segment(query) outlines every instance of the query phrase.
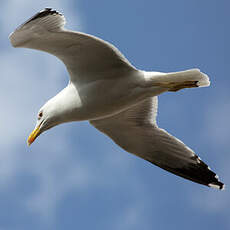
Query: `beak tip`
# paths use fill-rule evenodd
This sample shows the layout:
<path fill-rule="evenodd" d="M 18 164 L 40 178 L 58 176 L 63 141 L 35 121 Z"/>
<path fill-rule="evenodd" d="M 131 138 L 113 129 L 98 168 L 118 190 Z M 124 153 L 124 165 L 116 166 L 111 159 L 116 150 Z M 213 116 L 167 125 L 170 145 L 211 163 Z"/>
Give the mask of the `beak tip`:
<path fill-rule="evenodd" d="M 40 126 L 38 126 L 38 127 L 34 129 L 30 135 L 27 140 L 27 144 L 29 147 L 40 134 Z"/>

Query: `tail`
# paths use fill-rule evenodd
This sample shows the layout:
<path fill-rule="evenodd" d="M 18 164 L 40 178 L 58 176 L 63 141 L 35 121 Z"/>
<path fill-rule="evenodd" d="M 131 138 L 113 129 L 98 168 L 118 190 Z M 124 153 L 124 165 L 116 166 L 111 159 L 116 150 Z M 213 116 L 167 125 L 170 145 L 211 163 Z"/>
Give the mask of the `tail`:
<path fill-rule="evenodd" d="M 208 76 L 200 71 L 199 69 L 190 69 L 192 70 L 188 70 L 179 72 L 168 73 L 164 74 L 160 73 L 154 73 L 154 75 L 152 78 L 154 85 L 160 86 L 164 88 L 168 88 L 168 91 L 177 91 L 184 88 L 203 87 L 209 86 L 210 82 Z"/>

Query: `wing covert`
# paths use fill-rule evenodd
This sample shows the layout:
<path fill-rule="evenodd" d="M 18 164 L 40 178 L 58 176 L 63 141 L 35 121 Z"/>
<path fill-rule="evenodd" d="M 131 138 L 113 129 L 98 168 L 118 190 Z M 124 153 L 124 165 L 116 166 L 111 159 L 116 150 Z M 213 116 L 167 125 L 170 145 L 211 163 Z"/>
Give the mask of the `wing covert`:
<path fill-rule="evenodd" d="M 99 120 L 89 121 L 93 126 L 111 138 L 114 142 L 127 151 L 148 161 L 172 173 L 195 182 L 220 189 L 224 189 L 224 184 L 218 180 L 217 175 L 213 172 L 210 169 L 194 152 L 181 141 L 168 133 L 164 130 L 159 128 L 156 123 L 156 116 L 157 102 L 155 98 L 148 99 L 141 103 L 117 115 Z"/>
<path fill-rule="evenodd" d="M 21 47 L 35 49 L 47 52 L 54 55 L 63 61 L 70 75 L 72 81 L 81 82 L 84 78 L 84 81 L 89 81 L 115 77 L 121 77 L 128 74 L 132 71 L 136 70 L 122 54 L 118 49 L 111 44 L 101 39 L 94 36 L 79 32 L 72 31 L 64 29 L 65 19 L 63 15 L 56 11 L 49 8 L 46 9 L 38 13 L 16 29 L 9 37 L 12 45 L 15 47 Z"/>

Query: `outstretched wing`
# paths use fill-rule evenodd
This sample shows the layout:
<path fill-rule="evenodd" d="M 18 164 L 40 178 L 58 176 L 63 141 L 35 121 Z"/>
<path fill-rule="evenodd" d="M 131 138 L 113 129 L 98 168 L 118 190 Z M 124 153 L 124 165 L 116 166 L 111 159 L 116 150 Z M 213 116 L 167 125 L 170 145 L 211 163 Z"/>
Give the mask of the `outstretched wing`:
<path fill-rule="evenodd" d="M 121 53 L 119 50 L 109 43 L 102 40 L 96 37 L 83 33 L 67 30 L 64 29 L 65 19 L 63 15 L 56 11 L 48 8 L 39 12 L 16 29 L 9 37 L 12 45 L 15 47 L 22 47 L 40 50 L 53 54 L 63 61 L 69 72 L 72 81 L 78 81 L 78 83 L 112 77 L 122 76 L 130 71 L 134 71 L 135 69 Z"/>
<path fill-rule="evenodd" d="M 223 189 L 224 185 L 223 183 L 219 181 L 217 175 L 213 172 L 210 169 L 192 150 L 179 140 L 168 133 L 164 130 L 159 128 L 156 123 L 157 105 L 157 97 L 153 97 L 142 102 L 126 111 L 111 117 L 99 120 L 90 121 L 91 124 L 99 130 L 109 136 L 116 143 L 125 150 L 138 156 L 170 172 L 185 178 L 201 184 L 220 189 Z"/>

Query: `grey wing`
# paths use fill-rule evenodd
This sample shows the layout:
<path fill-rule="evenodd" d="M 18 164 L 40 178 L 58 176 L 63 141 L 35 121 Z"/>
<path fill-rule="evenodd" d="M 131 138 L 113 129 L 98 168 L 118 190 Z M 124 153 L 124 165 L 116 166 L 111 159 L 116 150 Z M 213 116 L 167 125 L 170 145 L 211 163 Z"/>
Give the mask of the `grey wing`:
<path fill-rule="evenodd" d="M 217 175 L 213 172 L 210 169 L 195 153 L 182 142 L 168 133 L 164 130 L 159 128 L 156 123 L 157 105 L 157 97 L 153 97 L 142 102 L 128 110 L 114 116 L 99 120 L 90 121 L 91 124 L 99 130 L 109 136 L 114 142 L 127 151 L 136 155 L 170 172 L 195 182 L 212 187 L 215 187 L 219 189 L 223 189 L 224 185 L 223 183 L 219 181 Z"/>
<path fill-rule="evenodd" d="M 136 70 L 122 54 L 119 50 L 109 43 L 102 40 L 96 37 L 83 33 L 68 30 L 64 30 L 65 20 L 64 16 L 56 11 L 48 8 L 39 12 L 16 29 L 9 37 L 12 45 L 15 47 L 22 47 L 40 50 L 53 54 L 64 62 L 69 72 L 72 81 L 82 81 L 80 80 L 89 81 L 104 78 L 121 76 L 123 75 Z"/>

